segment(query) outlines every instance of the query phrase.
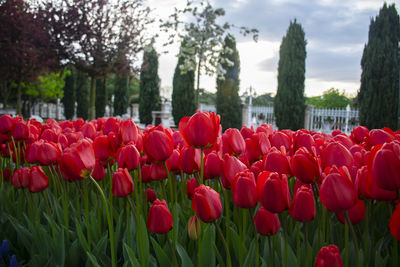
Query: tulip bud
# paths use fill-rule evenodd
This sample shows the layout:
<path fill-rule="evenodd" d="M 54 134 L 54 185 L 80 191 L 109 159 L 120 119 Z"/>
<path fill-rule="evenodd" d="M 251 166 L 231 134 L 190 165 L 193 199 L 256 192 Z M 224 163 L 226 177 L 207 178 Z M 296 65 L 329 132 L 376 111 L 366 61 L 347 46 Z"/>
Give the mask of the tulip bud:
<path fill-rule="evenodd" d="M 193 197 L 194 191 L 198 186 L 198 184 L 195 178 L 191 178 L 190 180 L 187 180 L 186 189 L 187 187 L 187 196 L 189 200 L 190 198 L 190 201 Z"/>
<path fill-rule="evenodd" d="M 167 233 L 172 229 L 173 225 L 173 219 L 172 215 L 169 210 L 165 200 L 159 201 L 161 200 L 156 199 L 150 208 L 148 215 L 147 223 L 147 227 L 151 232 L 159 234 L 163 234 Z"/>
<path fill-rule="evenodd" d="M 242 208 L 250 208 L 255 207 L 258 201 L 258 197 L 254 174 L 250 170 L 246 170 L 238 173 L 232 185 L 232 197 L 235 205 Z"/>
<path fill-rule="evenodd" d="M 129 195 L 133 190 L 134 185 L 131 177 L 127 169 L 124 169 L 120 168 L 113 174 L 112 189 L 112 194 L 116 197 L 125 197 Z"/>
<path fill-rule="evenodd" d="M 29 187 L 30 177 L 30 169 L 27 167 L 22 167 L 24 168 L 14 170 L 14 172 L 11 179 L 11 183 L 17 188 L 25 188 Z"/>
<path fill-rule="evenodd" d="M 293 201 L 289 209 L 289 213 L 292 218 L 297 221 L 306 222 L 311 221 L 314 219 L 315 215 L 315 204 L 312 189 L 308 187 L 303 185 L 296 192 L 294 196 Z"/>
<path fill-rule="evenodd" d="M 314 267 L 342 267 L 344 266 L 343 262 L 341 258 L 340 252 L 337 246 L 333 245 L 328 245 L 330 246 L 322 247 L 320 250 L 317 255 Z"/>
<path fill-rule="evenodd" d="M 364 202 L 360 199 L 358 199 L 357 203 L 351 208 L 348 210 L 347 211 L 350 221 L 353 225 L 357 224 L 360 222 L 361 222 L 365 215 L 365 206 Z M 344 224 L 345 222 L 345 217 L 344 213 L 340 212 L 338 212 L 337 211 L 336 216 L 341 223 Z"/>
<path fill-rule="evenodd" d="M 151 161 L 159 163 L 166 161 L 172 154 L 174 147 L 173 140 L 171 134 L 167 130 L 162 128 L 162 126 L 157 126 L 159 127 L 154 127 L 150 129 L 148 133 L 144 136 L 143 143 L 143 147 L 145 152 L 148 156 Z"/>
<path fill-rule="evenodd" d="M 278 217 L 277 214 L 272 213 L 267 210 L 262 206 L 261 205 L 258 211 L 254 218 L 255 227 L 257 232 L 262 235 L 273 235 L 279 231 L 280 227 L 280 222 Z"/>
<path fill-rule="evenodd" d="M 197 217 L 196 215 L 195 215 L 191 217 L 188 223 L 188 232 L 189 238 L 193 240 L 197 240 L 201 233 L 201 227 L 200 222 Z"/>
<path fill-rule="evenodd" d="M 0 117 L 0 134 L 5 134 L 9 133 L 12 129 L 14 125 L 15 121 L 14 120 L 9 114 L 6 114 Z"/>
<path fill-rule="evenodd" d="M 278 173 L 275 172 L 270 174 L 263 187 L 260 199 L 261 203 L 265 209 L 271 212 L 276 213 L 280 213 L 289 207 L 290 200 L 290 196 L 287 179 L 286 175 L 282 175 L 281 179 Z"/>
<path fill-rule="evenodd" d="M 49 183 L 49 179 L 40 166 L 32 166 L 31 171 L 30 169 L 30 174 L 29 191 L 33 193 L 39 192 L 44 190 L 48 187 Z"/>
<path fill-rule="evenodd" d="M 204 222 L 209 223 L 214 221 L 220 217 L 222 212 L 222 205 L 219 193 L 214 190 L 210 187 L 209 187 L 202 184 L 197 187 L 194 191 L 192 202 L 192 207 L 195 212 L 199 218 Z"/>
<path fill-rule="evenodd" d="M 222 136 L 222 146 L 223 154 L 227 153 L 231 155 L 239 155 L 245 152 L 246 148 L 246 145 L 244 140 L 238 129 L 232 128 L 230 128 L 226 130 Z"/>
<path fill-rule="evenodd" d="M 149 202 L 153 203 L 157 198 L 156 192 L 153 190 L 149 188 L 146 188 L 146 196 L 147 202 Z"/>
<path fill-rule="evenodd" d="M 140 155 L 136 147 L 132 144 L 128 144 L 120 148 L 117 153 L 117 157 L 118 167 L 121 168 L 126 168 L 130 171 L 136 169 L 139 163 L 140 159 Z"/>

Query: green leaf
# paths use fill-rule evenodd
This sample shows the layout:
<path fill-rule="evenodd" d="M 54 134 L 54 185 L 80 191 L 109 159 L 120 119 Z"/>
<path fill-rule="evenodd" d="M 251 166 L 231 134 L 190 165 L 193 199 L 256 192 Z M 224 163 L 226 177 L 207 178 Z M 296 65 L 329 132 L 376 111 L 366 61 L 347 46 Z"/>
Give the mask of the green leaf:
<path fill-rule="evenodd" d="M 211 267 L 216 265 L 215 253 L 213 244 L 215 244 L 215 232 L 214 225 L 208 224 L 210 225 L 207 225 L 204 231 L 203 237 L 200 242 L 199 245 L 199 266 L 204 267 Z"/>
<path fill-rule="evenodd" d="M 158 262 L 160 266 L 171 266 L 172 264 L 170 259 L 159 244 L 157 242 L 154 238 L 150 237 L 153 247 L 154 251 L 155 251 Z"/>
<path fill-rule="evenodd" d="M 149 249 L 149 241 L 147 229 L 144 221 L 143 216 L 140 216 L 139 223 L 136 234 L 136 241 L 138 245 L 138 251 L 142 265 L 143 266 L 147 266 L 149 262 L 149 258 L 150 254 Z"/>
<path fill-rule="evenodd" d="M 101 267 L 94 256 L 88 251 L 86 251 L 86 253 L 91 263 L 96 267 Z"/>
<path fill-rule="evenodd" d="M 124 250 L 127 254 L 130 262 L 133 267 L 141 266 L 140 265 L 138 261 L 135 256 L 135 254 L 131 248 L 124 242 L 123 246 L 124 248 Z"/>
<path fill-rule="evenodd" d="M 215 243 L 213 245 L 216 255 L 218 262 L 220 267 L 225 267 L 225 260 L 224 260 L 219 252 L 219 250 Z"/>
<path fill-rule="evenodd" d="M 76 231 L 78 236 L 78 239 L 80 243 L 85 250 L 86 251 L 90 251 L 90 249 L 87 241 L 83 233 L 80 223 L 79 224 L 78 220 L 75 220 Z"/>
<path fill-rule="evenodd" d="M 247 252 L 247 250 L 243 243 L 241 241 L 239 236 L 236 232 L 232 227 L 229 227 L 230 241 L 229 247 L 233 247 L 234 253 L 231 253 L 231 256 L 235 256 L 237 260 L 238 258 L 239 260 L 239 255 L 244 252 L 245 255 Z M 232 260 L 233 262 L 233 259 Z"/>
<path fill-rule="evenodd" d="M 183 246 L 178 243 L 176 245 L 176 249 L 181 259 L 182 265 L 182 266 L 189 267 L 194 267 L 194 265 L 192 261 Z"/>
<path fill-rule="evenodd" d="M 256 239 L 252 239 L 254 240 L 251 242 L 249 250 L 248 250 L 246 258 L 245 258 L 243 266 L 247 266 L 251 267 L 255 265 L 256 249 Z M 290 265 L 288 266 L 293 266 L 291 265 Z"/>

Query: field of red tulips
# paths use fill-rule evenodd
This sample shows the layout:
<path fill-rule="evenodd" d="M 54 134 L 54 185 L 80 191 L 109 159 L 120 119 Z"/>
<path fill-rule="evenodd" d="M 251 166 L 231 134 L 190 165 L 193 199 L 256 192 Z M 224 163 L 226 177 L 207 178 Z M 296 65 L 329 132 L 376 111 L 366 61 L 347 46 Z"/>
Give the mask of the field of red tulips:
<path fill-rule="evenodd" d="M 4 240 L 0 248 L 0 266 L 36 266 L 314 266 L 399 266 L 400 216 L 399 194 L 400 190 L 400 133 L 387 128 L 370 130 L 362 126 L 355 128 L 349 136 L 335 129 L 331 135 L 303 130 L 275 130 L 268 124 L 256 128 L 228 129 L 222 133 L 219 116 L 212 113 L 199 111 L 191 117 L 185 117 L 180 121 L 178 131 L 153 125 L 140 130 L 131 119 L 103 118 L 92 121 L 57 121 L 50 119 L 43 124 L 36 121 L 3 115 L 0 120 L 0 240 Z"/>

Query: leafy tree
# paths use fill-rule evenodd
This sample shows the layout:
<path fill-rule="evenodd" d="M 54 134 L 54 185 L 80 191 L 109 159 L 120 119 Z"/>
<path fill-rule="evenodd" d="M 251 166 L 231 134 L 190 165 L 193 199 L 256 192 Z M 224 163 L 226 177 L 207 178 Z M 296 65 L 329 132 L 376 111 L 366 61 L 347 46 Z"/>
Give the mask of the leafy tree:
<path fill-rule="evenodd" d="M 225 15 L 225 10 L 222 8 L 213 8 L 209 2 L 203 0 L 195 2 L 188 0 L 185 8 L 181 10 L 175 10 L 175 13 L 170 16 L 171 20 L 165 22 L 161 25 L 161 29 L 167 32 L 175 32 L 170 35 L 169 43 L 173 43 L 176 36 L 181 40 L 186 40 L 185 44 L 186 48 L 180 50 L 185 52 L 179 55 L 185 58 L 182 70 L 183 73 L 189 70 L 194 70 L 196 73 L 196 104 L 198 105 L 199 101 L 200 87 L 200 79 L 202 71 L 208 75 L 212 75 L 216 74 L 221 75 L 223 71 L 218 64 L 220 55 L 222 51 L 225 37 L 232 28 L 238 28 L 243 35 L 252 34 L 255 41 L 258 39 L 258 30 L 245 27 L 237 27 L 234 25 L 226 22 L 222 25 L 217 22 L 219 18 Z M 194 19 L 184 20 L 180 17 L 189 15 Z"/>
<path fill-rule="evenodd" d="M 338 89 L 332 88 L 330 88 L 330 89 L 324 92 L 322 96 L 318 96 L 307 98 L 306 103 L 308 105 L 312 105 L 317 108 L 328 109 L 343 109 L 347 107 L 347 105 L 352 105 L 352 99 L 348 98 L 344 93 L 340 93 Z"/>
<path fill-rule="evenodd" d="M 100 78 L 96 79 L 96 95 L 95 108 L 96 118 L 103 117 L 105 113 L 106 104 L 107 100 L 106 79 L 105 76 L 104 78 Z"/>
<path fill-rule="evenodd" d="M 252 104 L 255 106 L 268 106 L 273 105 L 274 102 L 274 98 L 271 93 L 266 93 L 261 95 L 260 95 L 253 98 L 252 100 Z"/>
<path fill-rule="evenodd" d="M 76 83 L 76 87 L 77 107 L 77 117 L 83 118 L 84 120 L 88 119 L 89 95 L 89 84 L 88 79 L 86 74 L 80 71 L 77 72 Z"/>
<path fill-rule="evenodd" d="M 126 113 L 128 105 L 128 94 L 129 82 L 129 78 L 127 74 L 123 75 L 116 75 L 116 77 L 114 81 L 115 82 L 114 89 L 115 98 L 114 99 L 114 114 L 117 115 L 122 115 Z"/>
<path fill-rule="evenodd" d="M 217 77 L 217 89 L 216 108 L 217 112 L 221 117 L 221 124 L 224 130 L 230 128 L 240 128 L 242 125 L 242 120 L 241 103 L 239 95 L 239 83 L 240 63 L 239 54 L 236 48 L 236 42 L 233 36 L 229 35 L 225 37 L 224 49 L 220 56 L 220 64 L 225 71 L 225 74 L 221 77 Z"/>
<path fill-rule="evenodd" d="M 62 100 L 62 102 L 64 106 L 64 115 L 67 120 L 71 120 L 74 116 L 75 114 L 76 90 L 75 89 L 76 71 L 72 66 L 69 70 L 71 74 L 66 77 L 65 80 L 65 84 L 63 90 L 64 94 Z"/>
<path fill-rule="evenodd" d="M 160 110 L 160 80 L 158 74 L 158 55 L 152 44 L 145 49 L 143 57 L 143 61 L 140 76 L 140 84 L 139 107 L 139 112 L 140 122 L 146 124 L 152 124 L 152 111 Z"/>
<path fill-rule="evenodd" d="M 183 52 L 181 52 L 175 70 L 173 78 L 172 103 L 172 114 L 174 119 L 175 125 L 178 125 L 182 117 L 186 116 L 190 116 L 195 113 L 196 109 L 195 101 L 194 80 L 194 71 L 192 70 L 182 73 L 181 70 L 185 61 L 185 57 L 183 56 Z M 181 45 L 181 49 L 185 49 L 185 41 L 183 41 Z"/>
<path fill-rule="evenodd" d="M 398 127 L 397 123 L 399 107 L 399 54 L 400 26 L 399 17 L 394 4 L 389 6 L 385 3 L 383 7 L 380 9 L 379 14 L 376 18 L 371 20 L 369 31 L 368 42 L 364 48 L 361 64 L 362 69 L 361 80 L 361 86 L 358 95 L 358 99 L 360 115 L 360 123 L 370 128 L 376 128 L 389 127 L 393 129 Z"/>
<path fill-rule="evenodd" d="M 216 105 L 216 93 L 213 93 L 206 90 L 202 88 L 200 88 L 199 103 L 209 105 Z"/>
<path fill-rule="evenodd" d="M 305 73 L 306 45 L 305 35 L 301 25 L 295 21 L 291 22 L 286 34 L 283 38 L 280 48 L 280 56 L 278 66 L 278 88 L 274 103 L 274 110 L 277 126 L 281 129 L 289 129 L 296 130 L 304 127 L 305 105 L 304 89 Z"/>

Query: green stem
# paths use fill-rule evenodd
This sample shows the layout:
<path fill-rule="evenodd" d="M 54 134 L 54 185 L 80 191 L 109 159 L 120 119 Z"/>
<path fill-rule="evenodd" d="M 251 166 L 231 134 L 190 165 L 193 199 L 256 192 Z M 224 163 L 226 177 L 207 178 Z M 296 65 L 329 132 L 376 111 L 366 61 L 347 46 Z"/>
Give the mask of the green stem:
<path fill-rule="evenodd" d="M 225 249 L 226 254 L 227 266 L 228 267 L 232 267 L 231 258 L 229 248 L 224 237 L 220 228 L 218 224 L 217 224 L 216 221 L 213 222 L 221 239 L 222 242 Z"/>
<path fill-rule="evenodd" d="M 271 235 L 268 236 L 269 253 L 269 266 L 272 266 L 270 267 L 274 266 L 274 259 L 273 261 L 274 256 L 273 252 L 271 239 Z"/>
<path fill-rule="evenodd" d="M 346 221 L 345 226 L 345 264 L 344 262 L 345 267 L 348 267 L 349 266 L 348 262 L 349 264 L 349 225 Z"/>
<path fill-rule="evenodd" d="M 114 239 L 114 229 L 113 222 L 109 209 L 107 201 L 102 189 L 101 188 L 94 178 L 90 176 L 91 181 L 94 183 L 102 198 L 104 206 L 106 210 L 106 214 L 108 223 L 110 240 L 111 255 L 112 267 L 116 267 L 117 266 L 116 263 L 115 246 Z"/>
<path fill-rule="evenodd" d="M 358 246 L 358 242 L 356 234 L 354 230 L 354 229 L 353 225 L 352 225 L 348 215 L 348 213 L 346 210 L 345 214 L 346 220 L 348 224 L 352 235 L 353 241 L 355 248 L 356 255 L 357 259 L 357 266 L 360 267 L 361 265 L 359 251 Z"/>
<path fill-rule="evenodd" d="M 166 237 L 167 241 L 171 251 L 173 258 L 173 260 L 174 266 L 178 266 L 178 263 L 175 250 L 173 247 L 171 242 L 169 238 L 168 237 L 167 235 Z"/>
<path fill-rule="evenodd" d="M 256 265 L 254 266 L 259 267 L 259 235 L 258 233 L 254 234 L 256 235 Z"/>
<path fill-rule="evenodd" d="M 165 168 L 167 175 L 169 185 L 170 193 L 170 198 L 173 203 L 175 200 L 173 194 L 173 190 L 172 181 L 168 167 L 165 161 L 164 160 L 163 164 Z"/>
<path fill-rule="evenodd" d="M 84 193 L 84 199 L 85 217 L 86 224 L 87 236 L 88 243 L 89 249 L 91 246 L 91 239 L 89 223 L 89 205 L 88 188 L 88 183 L 84 183 L 83 187 Z"/>
<path fill-rule="evenodd" d="M 301 253 L 300 236 L 300 222 L 296 222 L 296 230 L 297 234 L 296 232 L 297 249 L 297 266 L 301 266 Z"/>
<path fill-rule="evenodd" d="M 204 151 L 203 153 L 203 148 L 199 149 L 201 150 L 201 163 L 200 178 L 200 184 L 203 184 L 204 180 L 203 182 L 204 170 L 204 160 L 203 155 Z"/>

